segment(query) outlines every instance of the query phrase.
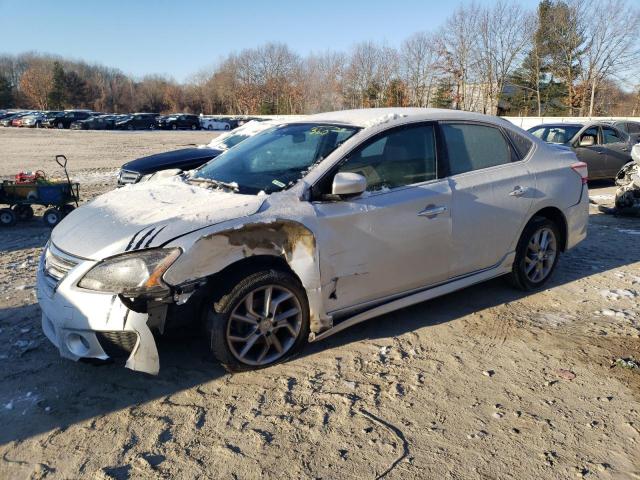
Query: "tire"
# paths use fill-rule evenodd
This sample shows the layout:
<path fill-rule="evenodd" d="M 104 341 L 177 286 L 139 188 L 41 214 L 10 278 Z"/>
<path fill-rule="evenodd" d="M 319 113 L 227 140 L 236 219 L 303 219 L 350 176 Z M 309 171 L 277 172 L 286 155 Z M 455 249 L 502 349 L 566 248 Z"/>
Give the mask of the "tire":
<path fill-rule="evenodd" d="M 177 123 L 176 125 L 175 123 L 171 125 L 171 129 L 173 130 L 177 130 Z"/>
<path fill-rule="evenodd" d="M 0 211 L 0 225 L 5 226 L 14 226 L 17 220 L 15 212 L 9 208 L 2 208 Z"/>
<path fill-rule="evenodd" d="M 64 217 L 65 217 L 70 213 L 75 210 L 75 206 L 70 204 L 66 204 L 61 207 L 61 212 L 63 216 Z"/>
<path fill-rule="evenodd" d="M 30 220 L 34 215 L 33 208 L 29 205 L 13 205 L 12 209 L 16 216 L 17 220 L 24 221 Z"/>
<path fill-rule="evenodd" d="M 211 125 L 209 125 L 205 128 L 210 131 L 214 130 L 213 126 Z"/>
<path fill-rule="evenodd" d="M 128 125 L 127 126 L 127 130 L 132 131 L 134 130 L 134 126 L 130 124 Z"/>
<path fill-rule="evenodd" d="M 227 124 L 226 126 L 225 124 L 224 130 L 230 130 L 230 126 Z"/>
<path fill-rule="evenodd" d="M 149 128 L 152 132 L 153 131 L 156 129 L 156 125 L 155 124 L 151 124 Z"/>
<path fill-rule="evenodd" d="M 552 221 L 544 217 L 534 217 L 525 227 L 517 246 L 515 259 L 509 279 L 510 283 L 515 287 L 524 291 L 530 291 L 540 288 L 548 281 L 556 267 L 560 253 L 560 242 L 561 238 L 558 226 Z M 539 259 L 541 244 L 546 242 L 546 246 L 542 251 L 545 255 Z"/>
<path fill-rule="evenodd" d="M 64 129 L 64 124 L 62 122 L 58 122 L 56 126 L 59 129 Z"/>
<path fill-rule="evenodd" d="M 205 316 L 210 337 L 210 347 L 213 355 L 230 373 L 264 368 L 283 361 L 290 357 L 306 343 L 309 335 L 309 309 L 306 294 L 300 282 L 290 273 L 274 270 L 267 270 L 257 272 L 227 283 L 224 291 L 212 295 L 213 301 L 205 303 Z M 268 297 L 272 302 L 286 295 L 292 295 L 270 307 L 276 310 L 269 316 L 264 316 L 264 303 Z M 277 324 L 274 317 L 284 313 L 290 313 Z M 252 298 L 250 312 L 247 306 L 248 298 Z M 269 297 L 266 293 L 269 288 L 272 292 Z"/>
<path fill-rule="evenodd" d="M 53 228 L 62 220 L 63 214 L 61 210 L 57 208 L 49 208 L 44 212 L 43 216 L 43 220 L 46 225 Z"/>
<path fill-rule="evenodd" d="M 196 125 L 194 124 L 191 125 L 191 130 L 195 130 L 194 131 L 198 129 Z"/>

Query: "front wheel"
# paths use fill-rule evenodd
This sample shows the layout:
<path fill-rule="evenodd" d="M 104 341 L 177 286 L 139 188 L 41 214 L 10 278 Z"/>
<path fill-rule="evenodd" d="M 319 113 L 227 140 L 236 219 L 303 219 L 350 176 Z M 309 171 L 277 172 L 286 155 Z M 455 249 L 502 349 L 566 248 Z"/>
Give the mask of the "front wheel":
<path fill-rule="evenodd" d="M 547 282 L 556 267 L 560 252 L 560 236 L 558 226 L 550 220 L 544 217 L 534 217 L 526 226 L 518 243 L 515 259 L 510 276 L 510 281 L 516 288 L 526 291 L 537 289 Z"/>
<path fill-rule="evenodd" d="M 207 307 L 207 317 L 213 355 L 220 361 L 227 370 L 234 372 L 267 367 L 288 358 L 306 342 L 309 334 L 309 309 L 305 291 L 298 280 L 289 273 L 269 269 L 249 275 L 241 280 Z"/>
<path fill-rule="evenodd" d="M 60 129 L 64 129 L 64 124 L 62 122 L 58 122 L 57 124 L 57 128 Z"/>

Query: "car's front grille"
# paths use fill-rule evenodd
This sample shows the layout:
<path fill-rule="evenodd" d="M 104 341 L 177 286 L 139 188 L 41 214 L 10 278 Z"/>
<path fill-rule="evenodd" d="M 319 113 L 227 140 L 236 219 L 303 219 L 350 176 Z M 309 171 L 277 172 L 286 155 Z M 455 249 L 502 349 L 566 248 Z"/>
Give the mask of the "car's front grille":
<path fill-rule="evenodd" d="M 133 350 L 137 342 L 138 336 L 135 332 L 127 331 L 112 331 L 108 332 L 95 332 L 99 342 L 106 354 L 113 358 L 118 358 L 127 357 Z"/>
<path fill-rule="evenodd" d="M 46 275 L 57 283 L 63 279 L 71 269 L 80 263 L 80 260 L 59 250 L 50 244 L 46 251 L 45 256 L 44 268 Z"/>
<path fill-rule="evenodd" d="M 121 170 L 119 176 L 119 183 L 122 184 L 130 184 L 137 183 L 141 176 L 138 172 L 131 171 L 125 170 Z"/>

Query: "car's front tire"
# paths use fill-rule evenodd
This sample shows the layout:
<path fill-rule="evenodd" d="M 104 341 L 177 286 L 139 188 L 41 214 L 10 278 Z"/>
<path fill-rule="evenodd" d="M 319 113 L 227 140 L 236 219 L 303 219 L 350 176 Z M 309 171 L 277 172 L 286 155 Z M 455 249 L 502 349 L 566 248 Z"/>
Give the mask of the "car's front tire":
<path fill-rule="evenodd" d="M 229 282 L 230 286 L 214 295 L 205 308 L 211 350 L 216 359 L 229 371 L 236 372 L 267 367 L 287 359 L 306 343 L 309 333 L 309 311 L 306 293 L 297 278 L 289 273 L 276 270 L 265 270 L 248 275 L 236 282 Z"/>
<path fill-rule="evenodd" d="M 515 259 L 509 279 L 511 284 L 520 290 L 529 291 L 540 288 L 548 281 L 556 267 L 560 253 L 560 232 L 557 224 L 545 217 L 536 216 L 526 225 L 517 246 Z"/>

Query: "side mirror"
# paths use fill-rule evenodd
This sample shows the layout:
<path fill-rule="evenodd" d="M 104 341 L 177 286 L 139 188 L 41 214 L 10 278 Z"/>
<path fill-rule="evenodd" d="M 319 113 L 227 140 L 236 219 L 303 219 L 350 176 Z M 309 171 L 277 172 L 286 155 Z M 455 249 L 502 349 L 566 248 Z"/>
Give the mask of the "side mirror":
<path fill-rule="evenodd" d="M 595 138 L 591 135 L 585 135 L 580 139 L 579 146 L 582 147 L 589 147 L 595 145 Z"/>
<path fill-rule="evenodd" d="M 341 196 L 353 196 L 361 194 L 366 191 L 367 185 L 366 178 L 360 174 L 348 172 L 340 172 L 335 175 L 332 186 L 332 195 Z"/>

